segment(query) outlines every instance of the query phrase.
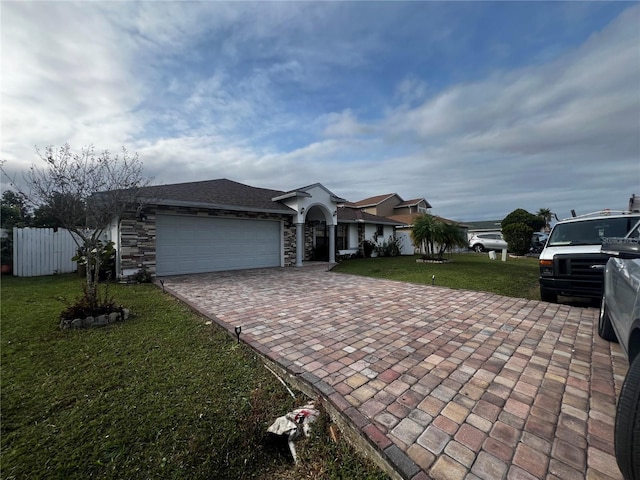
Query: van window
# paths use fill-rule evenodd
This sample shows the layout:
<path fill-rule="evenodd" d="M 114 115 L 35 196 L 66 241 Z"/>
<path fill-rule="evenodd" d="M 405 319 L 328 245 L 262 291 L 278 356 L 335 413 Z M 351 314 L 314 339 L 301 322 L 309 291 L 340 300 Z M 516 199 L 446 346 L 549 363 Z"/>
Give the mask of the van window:
<path fill-rule="evenodd" d="M 557 224 L 554 228 L 549 239 L 548 246 L 587 245 L 595 245 L 602 244 L 603 238 L 612 237 L 625 237 L 630 230 L 638 221 L 638 217 L 616 217 L 614 218 L 602 218 Z"/>

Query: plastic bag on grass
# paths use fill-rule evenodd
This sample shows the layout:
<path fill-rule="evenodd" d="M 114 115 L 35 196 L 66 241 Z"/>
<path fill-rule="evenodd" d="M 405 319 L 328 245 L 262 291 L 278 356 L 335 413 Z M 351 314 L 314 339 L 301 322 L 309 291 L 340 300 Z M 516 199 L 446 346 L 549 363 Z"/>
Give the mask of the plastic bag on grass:
<path fill-rule="evenodd" d="M 288 437 L 288 445 L 295 463 L 297 463 L 297 456 L 294 442 L 303 436 L 308 437 L 310 429 L 310 424 L 316 420 L 320 413 L 315 407 L 314 401 L 309 403 L 290 412 L 283 416 L 277 418 L 271 426 L 266 431 L 278 435 L 283 435 Z"/>

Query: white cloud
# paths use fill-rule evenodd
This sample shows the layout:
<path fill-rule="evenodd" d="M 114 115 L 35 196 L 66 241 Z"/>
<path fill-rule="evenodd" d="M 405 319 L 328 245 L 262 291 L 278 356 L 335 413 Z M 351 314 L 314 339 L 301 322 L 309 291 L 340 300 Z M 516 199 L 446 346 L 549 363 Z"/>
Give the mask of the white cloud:
<path fill-rule="evenodd" d="M 115 139 L 123 142 L 130 139 L 140 128 L 138 121 L 131 115 L 145 88 L 126 68 L 129 51 L 122 47 L 121 39 L 93 5 L 86 3 L 75 5 L 71 14 L 67 3 L 9 2 L 3 4 L 2 27 L 2 72 L 12 72 L 2 78 L 2 157 L 23 167 L 34 158 L 34 146 L 59 145 L 65 142 L 76 144 L 92 143 L 112 147 Z"/>

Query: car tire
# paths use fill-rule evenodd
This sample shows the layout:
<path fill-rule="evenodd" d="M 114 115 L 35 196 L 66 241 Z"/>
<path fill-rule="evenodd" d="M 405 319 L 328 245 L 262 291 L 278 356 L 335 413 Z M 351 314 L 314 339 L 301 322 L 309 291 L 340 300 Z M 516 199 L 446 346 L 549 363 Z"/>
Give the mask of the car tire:
<path fill-rule="evenodd" d="M 473 246 L 473 250 L 478 253 L 482 253 L 484 250 L 484 248 L 482 244 L 477 244 Z"/>
<path fill-rule="evenodd" d="M 557 303 L 558 299 L 558 295 L 554 292 L 548 290 L 541 287 L 540 290 L 540 294 L 541 300 L 546 302 L 553 303 Z"/>
<path fill-rule="evenodd" d="M 608 341 L 618 342 L 616 334 L 614 330 L 609 316 L 608 311 L 604 297 L 603 298 L 600 307 L 600 312 L 598 322 L 598 333 L 600 337 Z"/>
<path fill-rule="evenodd" d="M 624 478 L 628 480 L 640 480 L 640 355 L 637 355 L 630 365 L 622 387 L 617 407 L 615 425 L 615 452 L 618 465 Z"/>

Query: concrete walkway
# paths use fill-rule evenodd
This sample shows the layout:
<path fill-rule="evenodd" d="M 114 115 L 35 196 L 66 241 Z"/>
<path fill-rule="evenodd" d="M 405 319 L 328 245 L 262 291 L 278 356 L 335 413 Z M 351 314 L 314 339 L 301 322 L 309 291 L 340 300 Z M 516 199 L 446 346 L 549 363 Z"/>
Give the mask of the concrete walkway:
<path fill-rule="evenodd" d="M 241 339 L 291 373 L 299 376 L 335 407 L 398 474 L 405 479 L 621 479 L 612 450 L 616 399 L 627 367 L 618 345 L 601 340 L 597 334 L 598 310 L 505 297 L 492 294 L 382 280 L 332 273 L 322 267 L 270 269 L 164 278 L 165 288 L 230 331 L 242 325 Z"/>

